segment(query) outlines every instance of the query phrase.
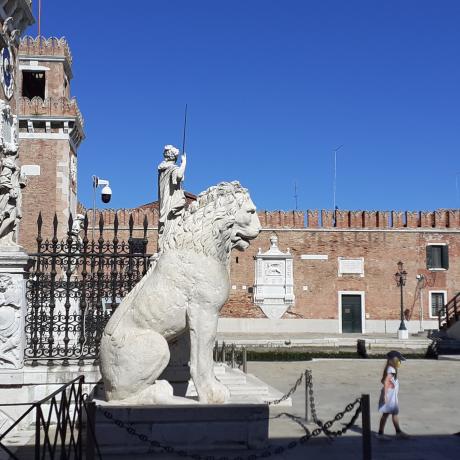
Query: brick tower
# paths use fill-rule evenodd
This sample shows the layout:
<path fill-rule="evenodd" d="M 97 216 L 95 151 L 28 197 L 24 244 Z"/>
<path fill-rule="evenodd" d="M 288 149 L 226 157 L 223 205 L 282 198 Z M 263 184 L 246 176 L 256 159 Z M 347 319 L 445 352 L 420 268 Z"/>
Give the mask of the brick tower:
<path fill-rule="evenodd" d="M 52 222 L 55 212 L 58 218 L 59 226 L 58 238 L 65 237 L 69 215 L 75 216 L 77 208 L 77 153 L 79 145 L 84 138 L 83 120 L 75 98 L 70 97 L 70 82 L 72 78 L 72 56 L 65 38 L 38 38 L 26 37 L 21 40 L 19 51 L 18 94 L 19 143 L 23 171 L 29 181 L 23 193 L 23 217 L 19 231 L 19 242 L 26 250 L 34 252 L 36 248 L 37 220 L 39 211 L 43 217 L 43 237 L 50 238 L 52 234 Z"/>

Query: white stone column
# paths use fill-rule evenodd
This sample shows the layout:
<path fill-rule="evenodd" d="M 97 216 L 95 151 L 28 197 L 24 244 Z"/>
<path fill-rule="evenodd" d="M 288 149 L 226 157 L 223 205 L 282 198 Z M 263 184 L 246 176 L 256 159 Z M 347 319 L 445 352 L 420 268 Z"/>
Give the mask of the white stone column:
<path fill-rule="evenodd" d="M 25 326 L 25 317 L 27 312 L 26 291 L 26 268 L 29 262 L 29 256 L 18 246 L 4 247 L 0 248 L 0 384 L 13 384 L 20 383 L 24 361 L 24 356 L 26 343 Z"/>

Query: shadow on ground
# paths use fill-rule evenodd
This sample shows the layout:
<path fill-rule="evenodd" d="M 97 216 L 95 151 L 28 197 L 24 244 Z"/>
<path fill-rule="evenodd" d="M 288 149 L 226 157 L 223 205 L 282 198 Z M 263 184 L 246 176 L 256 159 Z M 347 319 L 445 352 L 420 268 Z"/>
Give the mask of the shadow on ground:
<path fill-rule="evenodd" d="M 460 452 L 460 436 L 450 435 L 434 435 L 432 436 L 414 436 L 407 440 L 393 440 L 384 442 L 372 439 L 372 460 L 457 460 Z M 309 441 L 305 444 L 286 450 L 281 453 L 271 455 L 270 458 L 291 459 L 304 459 L 308 458 L 330 460 L 356 460 L 362 458 L 362 437 L 357 433 L 330 441 L 323 436 Z M 197 449 L 193 454 L 199 453 L 207 460 L 217 459 L 224 457 L 230 460 L 236 457 L 240 460 L 244 460 L 248 457 L 255 454 L 263 455 L 267 451 L 273 452 L 279 446 L 286 447 L 299 438 L 279 438 L 271 442 L 267 449 L 259 451 L 238 450 L 228 451 L 201 451 Z M 148 458 L 163 459 L 188 458 L 177 455 L 151 451 L 152 452 L 138 453 L 102 454 L 102 460 L 143 460 Z M 30 460 L 34 458 L 34 446 L 28 446 L 17 448 L 15 455 L 21 460 Z M 56 452 L 54 459 L 60 459 L 60 452 Z M 2 452 L 0 459 L 9 459 Z M 54 458 L 46 455 L 44 459 Z M 99 459 L 96 453 L 94 459 Z M 72 456 L 68 459 L 76 458 Z"/>

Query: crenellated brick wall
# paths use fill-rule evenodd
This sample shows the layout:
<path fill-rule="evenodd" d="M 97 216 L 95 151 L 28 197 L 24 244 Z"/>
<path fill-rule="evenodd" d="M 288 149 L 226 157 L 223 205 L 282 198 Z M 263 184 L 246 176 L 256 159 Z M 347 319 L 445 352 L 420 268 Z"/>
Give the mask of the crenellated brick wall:
<path fill-rule="evenodd" d="M 460 228 L 460 209 L 441 209 L 434 211 L 364 211 L 342 210 L 332 211 L 328 210 L 288 211 L 259 211 L 259 217 L 263 228 L 315 228 L 330 229 L 334 228 L 345 229 L 373 229 L 392 228 L 396 229 L 405 228 Z"/>

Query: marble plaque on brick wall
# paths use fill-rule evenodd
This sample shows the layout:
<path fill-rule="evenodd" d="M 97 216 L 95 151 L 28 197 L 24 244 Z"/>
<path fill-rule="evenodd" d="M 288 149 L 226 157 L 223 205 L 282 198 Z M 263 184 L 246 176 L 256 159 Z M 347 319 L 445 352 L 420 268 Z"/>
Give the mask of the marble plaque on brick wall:
<path fill-rule="evenodd" d="M 358 275 L 362 277 L 364 276 L 364 258 L 360 257 L 361 258 L 351 258 L 339 257 L 338 262 L 339 267 L 338 272 L 339 276 L 350 275 Z"/>

